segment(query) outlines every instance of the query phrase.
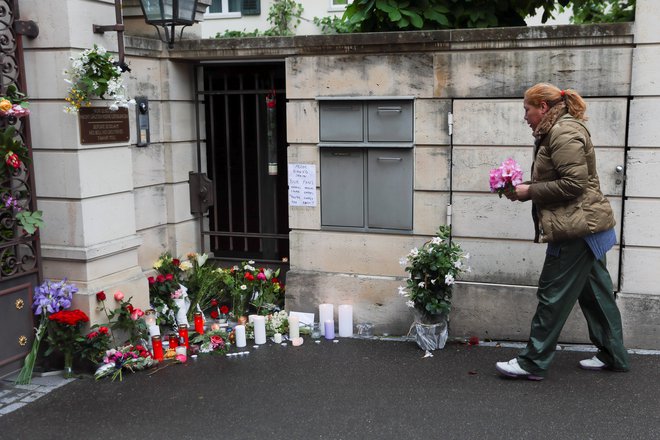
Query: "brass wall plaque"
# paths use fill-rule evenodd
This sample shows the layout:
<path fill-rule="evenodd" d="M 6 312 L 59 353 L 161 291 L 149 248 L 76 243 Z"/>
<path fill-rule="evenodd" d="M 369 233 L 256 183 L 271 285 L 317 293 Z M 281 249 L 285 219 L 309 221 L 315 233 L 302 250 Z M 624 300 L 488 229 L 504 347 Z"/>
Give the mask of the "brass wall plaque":
<path fill-rule="evenodd" d="M 113 111 L 105 107 L 80 107 L 79 112 L 80 138 L 82 144 L 114 143 L 123 142 L 128 142 L 130 139 L 130 131 L 128 109 L 123 107 Z"/>

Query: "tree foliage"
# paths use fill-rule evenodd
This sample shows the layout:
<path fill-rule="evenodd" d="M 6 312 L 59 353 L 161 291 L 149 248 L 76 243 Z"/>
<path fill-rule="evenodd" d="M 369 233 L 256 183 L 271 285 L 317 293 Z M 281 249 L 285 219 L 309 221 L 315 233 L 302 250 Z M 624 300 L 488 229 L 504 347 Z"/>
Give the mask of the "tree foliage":
<path fill-rule="evenodd" d="M 440 29 L 478 28 L 508 26 L 525 26 L 524 18 L 543 7 L 543 22 L 550 18 L 558 5 L 566 6 L 570 0 L 500 0 L 355 0 L 347 8 L 343 18 L 361 32 Z"/>
<path fill-rule="evenodd" d="M 634 21 L 636 0 L 573 0 L 569 6 L 560 8 L 563 10 L 572 10 L 573 15 L 570 22 L 577 24 L 623 22 Z"/>

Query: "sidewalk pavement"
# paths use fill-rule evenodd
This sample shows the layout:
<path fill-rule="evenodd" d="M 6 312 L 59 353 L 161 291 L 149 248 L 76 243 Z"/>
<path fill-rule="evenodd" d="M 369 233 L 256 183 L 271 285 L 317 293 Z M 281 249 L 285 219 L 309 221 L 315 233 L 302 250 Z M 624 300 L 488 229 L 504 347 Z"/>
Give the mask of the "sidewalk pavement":
<path fill-rule="evenodd" d="M 512 359 L 519 349 L 506 344 L 468 345 L 453 343 L 427 358 L 414 342 L 354 339 L 322 340 L 317 344 L 307 337 L 302 347 L 282 346 L 271 343 L 257 348 L 248 345 L 249 355 L 231 357 L 203 355 L 184 364 L 173 364 L 150 375 L 145 372 L 124 375 L 123 382 L 85 378 L 73 380 L 44 394 L 39 388 L 23 390 L 26 394 L 8 404 L 24 404 L 0 416 L 0 439 L 100 439 L 130 437 L 145 439 L 363 439 L 535 439 L 660 439 L 660 356 L 656 353 L 631 355 L 631 372 L 587 371 L 578 369 L 578 360 L 591 357 L 594 353 L 564 349 L 558 351 L 548 378 L 539 382 L 503 378 L 495 372 L 494 362 Z"/>

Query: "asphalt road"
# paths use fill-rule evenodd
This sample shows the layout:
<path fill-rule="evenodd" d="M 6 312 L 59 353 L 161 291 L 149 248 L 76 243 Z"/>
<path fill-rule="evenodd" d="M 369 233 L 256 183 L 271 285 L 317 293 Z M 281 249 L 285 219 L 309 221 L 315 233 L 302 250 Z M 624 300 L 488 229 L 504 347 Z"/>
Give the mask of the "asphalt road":
<path fill-rule="evenodd" d="M 660 439 L 660 355 L 631 355 L 632 372 L 624 373 L 582 371 L 576 362 L 593 354 L 567 351 L 558 352 L 549 376 L 542 382 L 501 378 L 494 369 L 494 362 L 513 358 L 517 349 L 452 344 L 428 357 L 412 342 L 342 339 L 337 343 L 324 340 L 318 345 L 307 337 L 302 347 L 268 345 L 255 349 L 249 345 L 250 355 L 232 358 L 204 355 L 185 364 L 171 365 L 153 374 L 126 374 L 122 382 L 84 378 L 70 383 L 21 408 L 0 418 L 0 438 L 5 439 L 222 439 L 503 439 Z"/>

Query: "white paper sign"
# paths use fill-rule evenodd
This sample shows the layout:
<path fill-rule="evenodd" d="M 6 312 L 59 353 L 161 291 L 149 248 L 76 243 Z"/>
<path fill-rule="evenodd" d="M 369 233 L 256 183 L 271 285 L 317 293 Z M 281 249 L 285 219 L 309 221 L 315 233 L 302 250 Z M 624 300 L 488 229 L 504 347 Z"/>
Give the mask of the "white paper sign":
<path fill-rule="evenodd" d="M 316 166 L 313 164 L 288 164 L 289 206 L 306 206 L 313 207 L 317 205 L 316 196 Z"/>

